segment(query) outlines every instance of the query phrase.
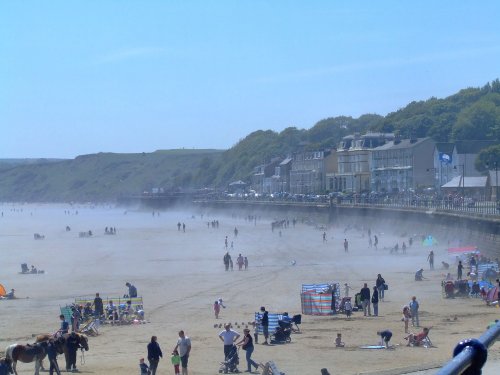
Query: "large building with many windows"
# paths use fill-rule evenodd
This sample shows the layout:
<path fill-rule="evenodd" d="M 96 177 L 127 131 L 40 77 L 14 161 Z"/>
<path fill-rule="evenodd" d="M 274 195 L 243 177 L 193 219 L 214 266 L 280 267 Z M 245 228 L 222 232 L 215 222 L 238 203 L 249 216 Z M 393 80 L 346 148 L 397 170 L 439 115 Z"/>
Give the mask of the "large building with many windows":
<path fill-rule="evenodd" d="M 371 177 L 372 191 L 393 193 L 410 191 L 422 187 L 434 186 L 434 174 L 432 173 L 435 142 L 430 138 L 424 138 L 402 139 L 395 138 L 395 139 L 371 150 Z"/>
<path fill-rule="evenodd" d="M 329 168 L 334 168 L 335 162 L 335 151 L 327 150 L 323 151 L 318 151 L 302 152 L 294 154 L 290 172 L 290 193 L 295 194 L 324 194 L 326 185 L 326 174 Z"/>

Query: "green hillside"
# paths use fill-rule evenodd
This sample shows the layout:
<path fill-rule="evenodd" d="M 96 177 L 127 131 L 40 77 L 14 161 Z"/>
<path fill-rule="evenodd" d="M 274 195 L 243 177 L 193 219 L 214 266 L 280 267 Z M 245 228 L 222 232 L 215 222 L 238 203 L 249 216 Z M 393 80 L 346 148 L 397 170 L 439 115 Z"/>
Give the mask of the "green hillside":
<path fill-rule="evenodd" d="M 112 201 L 122 195 L 138 194 L 144 190 L 156 187 L 172 188 L 177 187 L 187 187 L 197 185 L 203 186 L 207 183 L 203 179 L 203 168 L 221 155 L 221 151 L 213 150 L 170 150 L 151 153 L 130 154 L 103 153 L 80 156 L 72 160 L 30 165 L 23 165 L 5 170 L 0 170 L 0 201 L 46 201 L 50 202 L 61 201 Z"/>
<path fill-rule="evenodd" d="M 393 132 L 405 137 L 431 137 L 440 142 L 460 140 L 493 140 L 498 144 L 480 153 L 479 162 L 482 166 L 488 162 L 500 161 L 500 81 L 497 79 L 480 88 L 466 88 L 444 99 L 431 98 L 424 101 L 412 102 L 405 107 L 385 116 L 368 114 L 355 118 L 345 116 L 323 119 L 307 130 L 290 127 L 280 132 L 259 130 L 250 134 L 227 151 L 209 150 L 160 150 L 152 153 L 130 154 L 103 153 L 80 156 L 72 160 L 18 159 L 0 159 L 0 201 L 111 201 L 120 196 L 135 194 L 157 187 L 167 189 L 212 187 L 225 188 L 229 182 L 239 179 L 249 181 L 253 169 L 275 157 L 284 157 L 295 151 L 335 148 L 343 136 L 357 132 L 362 134 L 369 131 Z"/>

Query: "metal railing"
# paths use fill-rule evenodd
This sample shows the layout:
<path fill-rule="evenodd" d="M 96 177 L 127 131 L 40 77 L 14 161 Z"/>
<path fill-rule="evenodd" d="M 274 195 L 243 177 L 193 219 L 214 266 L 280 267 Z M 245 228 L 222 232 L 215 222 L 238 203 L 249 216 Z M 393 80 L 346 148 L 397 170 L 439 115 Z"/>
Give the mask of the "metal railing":
<path fill-rule="evenodd" d="M 444 366 L 436 375 L 456 375 L 460 374 L 469 375 L 480 375 L 482 371 L 481 369 L 486 362 L 488 349 L 500 336 L 500 322 L 498 322 L 491 327 L 481 336 L 477 339 L 470 339 L 461 341 L 455 348 L 453 353 L 454 358 Z"/>

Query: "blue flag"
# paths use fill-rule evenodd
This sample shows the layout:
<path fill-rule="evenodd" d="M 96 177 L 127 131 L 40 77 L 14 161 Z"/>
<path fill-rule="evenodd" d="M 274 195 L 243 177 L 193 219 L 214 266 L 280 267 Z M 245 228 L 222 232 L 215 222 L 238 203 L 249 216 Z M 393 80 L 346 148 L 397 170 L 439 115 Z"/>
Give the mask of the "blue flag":
<path fill-rule="evenodd" d="M 439 153 L 439 160 L 444 163 L 449 164 L 453 163 L 452 162 L 452 159 L 451 155 L 444 153 Z"/>

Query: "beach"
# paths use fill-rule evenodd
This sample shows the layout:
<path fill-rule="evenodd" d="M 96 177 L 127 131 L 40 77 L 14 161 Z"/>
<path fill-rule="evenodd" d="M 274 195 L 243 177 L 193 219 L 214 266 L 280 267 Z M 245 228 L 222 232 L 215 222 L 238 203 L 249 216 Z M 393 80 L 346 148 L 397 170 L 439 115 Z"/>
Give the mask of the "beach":
<path fill-rule="evenodd" d="M 426 259 L 430 249 L 416 240 L 405 254 L 390 255 L 388 248 L 406 241 L 411 233 L 420 234 L 419 228 L 407 228 L 404 224 L 388 227 L 360 220 L 336 221 L 332 227 L 325 219 L 288 214 L 286 218 L 298 220 L 296 226 L 271 231 L 271 221 L 286 217 L 261 213 L 257 220 L 245 220 L 247 212 L 211 212 L 190 208 L 156 212 L 108 206 L 76 205 L 18 205 L 2 204 L 0 208 L 0 250 L 2 254 L 0 281 L 8 290 L 15 288 L 17 299 L 0 301 L 0 346 L 33 341 L 34 334 L 55 332 L 59 327 L 60 307 L 72 303 L 77 296 L 92 296 L 98 291 L 102 298 L 127 294 L 126 282 L 134 283 L 143 299 L 147 324 L 119 326 L 101 325 L 100 335 L 89 339 L 90 350 L 85 353 L 84 363 L 78 358 L 79 372 L 91 374 L 137 374 L 139 359 L 147 356 L 146 345 L 155 334 L 164 353 L 157 374 L 173 374 L 170 355 L 181 329 L 192 339 L 192 349 L 189 361 L 189 374 L 217 374 L 224 349 L 218 337 L 221 324 L 230 322 L 241 335 L 245 324 L 253 320 L 255 312 L 263 305 L 271 313 L 288 312 L 292 315 L 301 313 L 300 293 L 302 284 L 339 282 L 353 287 L 351 295 L 359 291 L 365 282 L 372 288 L 378 273 L 382 274 L 388 285 L 385 301 L 379 303 L 379 317 L 365 317 L 357 311 L 348 322 L 344 316 L 302 316 L 301 332 L 292 334 L 292 343 L 267 346 L 256 344 L 253 359 L 259 362 L 274 361 L 279 369 L 286 374 L 319 374 L 321 368 L 328 368 L 331 374 L 405 373 L 438 366 L 451 357 L 452 350 L 461 339 L 481 336 L 489 323 L 500 315 L 500 309 L 488 307 L 479 299 L 443 299 L 440 284 L 446 271 L 440 269 L 441 260 L 448 261 L 446 233 L 431 233 L 439 242 L 434 248 L 436 269 L 430 272 Z M 433 326 L 430 335 L 435 348 L 407 348 L 401 310 L 415 295 L 420 303 L 420 326 Z M 365 350 L 359 346 L 378 344 L 377 330 L 392 330 L 394 350 Z M 233 248 L 227 247 L 234 262 L 234 270 L 225 272 L 222 259 L 226 251 L 224 241 L 226 235 Z M 42 275 L 20 275 L 21 262 L 45 271 Z M 249 270 L 238 271 L 235 259 L 240 253 L 249 259 Z M 222 297 L 226 306 L 216 321 L 212 308 L 214 301 Z M 368 246 L 367 228 L 379 237 L 378 251 Z M 18 374 L 32 374 L 34 365 L 18 363 Z M 335 348 L 334 338 L 341 332 L 346 348 Z M 424 267 L 424 282 L 414 282 L 414 272 Z M 500 345 L 496 344 L 489 351 L 490 358 L 500 358 Z M 117 235 L 104 235 L 105 227 L 116 227 Z M 246 369 L 244 352 L 240 351 L 240 372 Z M 90 238 L 80 238 L 77 233 L 90 230 L 94 233 Z M 219 229 L 206 225 L 213 220 L 219 220 Z M 345 237 L 349 242 L 349 252 L 345 254 L 343 244 Z M 34 232 L 45 236 L 44 240 L 33 240 Z M 177 228 L 178 222 L 186 224 L 185 232 Z M 64 358 L 59 356 L 59 365 L 64 368 Z M 321 239 L 325 230 L 327 241 Z M 450 272 L 457 273 L 452 264 Z"/>

